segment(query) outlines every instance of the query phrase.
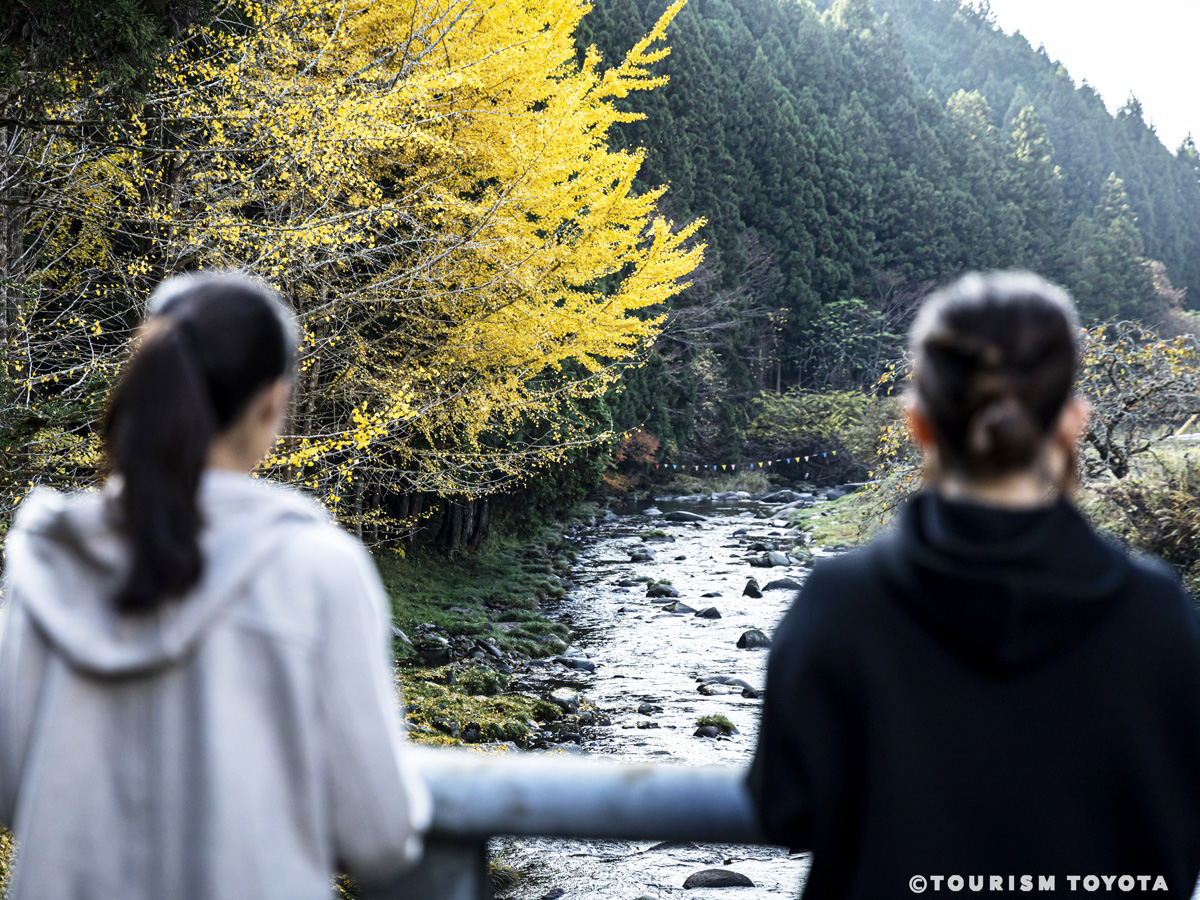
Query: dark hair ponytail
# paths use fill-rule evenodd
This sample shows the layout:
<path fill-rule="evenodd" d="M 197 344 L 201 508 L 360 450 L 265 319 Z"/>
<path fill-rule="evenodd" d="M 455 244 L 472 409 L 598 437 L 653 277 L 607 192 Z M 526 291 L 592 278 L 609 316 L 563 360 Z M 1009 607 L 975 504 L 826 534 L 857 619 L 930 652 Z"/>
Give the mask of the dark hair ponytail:
<path fill-rule="evenodd" d="M 202 520 L 196 494 L 213 437 L 235 421 L 258 390 L 292 372 L 298 334 L 290 313 L 272 290 L 251 279 L 231 274 L 178 276 L 163 283 L 151 298 L 142 337 L 113 392 L 104 428 L 105 448 L 115 472 L 120 475 L 119 520 L 130 547 L 130 571 L 114 602 L 126 612 L 151 612 L 167 599 L 182 595 L 199 581 L 203 564 L 199 543 Z"/>
<path fill-rule="evenodd" d="M 911 334 L 916 401 L 936 431 L 942 464 L 970 478 L 986 478 L 1015 472 L 1034 464 L 1072 391 L 1078 363 L 1076 309 L 1065 291 L 1029 272 L 970 274 L 931 295 L 924 304 Z"/>

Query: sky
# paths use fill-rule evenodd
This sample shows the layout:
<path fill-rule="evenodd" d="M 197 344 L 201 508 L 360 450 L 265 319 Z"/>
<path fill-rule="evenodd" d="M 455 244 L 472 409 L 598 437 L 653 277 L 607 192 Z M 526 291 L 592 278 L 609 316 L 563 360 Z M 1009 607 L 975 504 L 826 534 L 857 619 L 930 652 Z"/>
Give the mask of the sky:
<path fill-rule="evenodd" d="M 1019 30 L 1035 48 L 1043 44 L 1050 57 L 1063 63 L 1077 84 L 1085 80 L 1100 93 L 1111 113 L 1123 105 L 1131 92 L 1141 101 L 1146 120 L 1154 125 L 1162 142 L 1174 152 L 1189 131 L 1200 141 L 1200 11 L 1200 0 L 993 0 L 989 1 L 997 23 L 1008 34 Z"/>

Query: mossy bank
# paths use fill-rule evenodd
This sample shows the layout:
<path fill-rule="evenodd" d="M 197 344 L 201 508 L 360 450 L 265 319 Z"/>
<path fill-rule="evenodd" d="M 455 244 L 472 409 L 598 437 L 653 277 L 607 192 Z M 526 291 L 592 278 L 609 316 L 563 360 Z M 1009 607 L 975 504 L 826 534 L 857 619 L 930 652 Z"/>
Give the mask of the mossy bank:
<path fill-rule="evenodd" d="M 563 596 L 571 587 L 569 576 L 581 535 L 604 514 L 595 505 L 583 504 L 562 521 L 493 535 L 478 552 L 454 556 L 423 554 L 405 557 L 394 554 L 377 555 L 377 565 L 392 602 L 395 655 L 411 739 L 419 743 L 442 745 L 501 743 L 526 748 L 550 745 L 578 730 L 577 719 L 589 710 L 570 707 L 526 686 L 527 677 L 545 659 L 567 652 L 571 637 L 568 627 L 543 615 L 543 605 Z"/>

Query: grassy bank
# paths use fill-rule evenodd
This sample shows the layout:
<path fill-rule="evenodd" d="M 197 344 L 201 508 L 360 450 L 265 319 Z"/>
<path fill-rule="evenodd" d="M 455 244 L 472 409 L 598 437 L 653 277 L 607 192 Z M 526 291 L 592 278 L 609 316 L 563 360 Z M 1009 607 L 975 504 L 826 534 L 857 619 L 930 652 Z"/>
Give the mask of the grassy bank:
<path fill-rule="evenodd" d="M 489 539 L 478 552 L 454 558 L 426 553 L 404 558 L 391 554 L 377 558 L 377 565 L 392 602 L 394 623 L 408 635 L 415 636 L 420 625 L 433 624 L 452 636 L 491 636 L 502 649 L 519 651 L 531 656 L 546 655 L 546 648 L 538 644 L 549 636 L 565 637 L 565 629 L 536 614 L 540 601 L 565 594 L 564 578 L 575 556 L 572 547 L 564 542 L 562 525 L 547 525 L 522 533 L 500 534 Z M 415 658 L 415 649 L 398 641 L 397 654 L 402 661 Z"/>
<path fill-rule="evenodd" d="M 816 547 L 850 547 L 867 540 L 878 528 L 877 499 L 872 493 L 860 491 L 798 511 L 790 516 L 792 526 L 811 534 L 811 546 Z"/>
<path fill-rule="evenodd" d="M 405 557 L 387 553 L 376 560 L 392 603 L 393 621 L 403 634 L 393 642 L 406 704 L 406 715 L 413 741 L 438 745 L 477 744 L 509 740 L 522 745 L 539 727 L 564 717 L 560 707 L 534 694 L 512 689 L 511 680 L 530 660 L 562 653 L 570 641 L 569 629 L 540 614 L 541 602 L 564 595 L 575 552 L 565 533 L 573 526 L 598 516 L 597 507 L 584 505 L 565 521 L 495 534 L 477 552 L 454 557 L 421 553 Z"/>

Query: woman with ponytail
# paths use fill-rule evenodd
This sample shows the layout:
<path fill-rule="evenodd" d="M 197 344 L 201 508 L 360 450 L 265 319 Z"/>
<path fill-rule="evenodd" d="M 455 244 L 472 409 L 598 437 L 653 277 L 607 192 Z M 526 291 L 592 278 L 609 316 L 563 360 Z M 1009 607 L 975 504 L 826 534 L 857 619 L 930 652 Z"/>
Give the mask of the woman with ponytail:
<path fill-rule="evenodd" d="M 290 312 L 273 290 L 243 276 L 187 275 L 166 281 L 150 299 L 148 316 L 110 401 L 103 438 L 113 472 L 101 491 L 70 496 L 39 489 L 26 500 L 8 537 L 0 656 L 0 821 L 12 827 L 19 847 L 9 900 L 329 898 L 335 869 L 371 882 L 386 880 L 419 852 L 419 834 L 430 817 L 427 794 L 408 769 L 389 658 L 390 622 L 386 597 L 367 552 L 308 497 L 249 475 L 278 438 L 290 399 L 299 333 Z"/>
<path fill-rule="evenodd" d="M 863 549 L 818 563 L 776 632 L 769 662 L 766 697 L 750 783 L 765 834 L 776 843 L 811 851 L 805 900 L 910 897 L 917 893 L 988 892 L 988 896 L 1077 896 L 1082 892 L 1188 899 L 1200 872 L 1200 618 L 1173 571 L 1157 560 L 1135 558 L 1095 533 L 1073 506 L 1077 446 L 1089 415 L 1086 403 L 1073 394 L 1078 358 L 1075 309 L 1065 292 L 1026 272 L 967 276 L 927 298 L 911 335 L 914 375 L 908 403 L 911 431 L 924 454 L 926 487 L 909 501 L 890 530 Z"/>

